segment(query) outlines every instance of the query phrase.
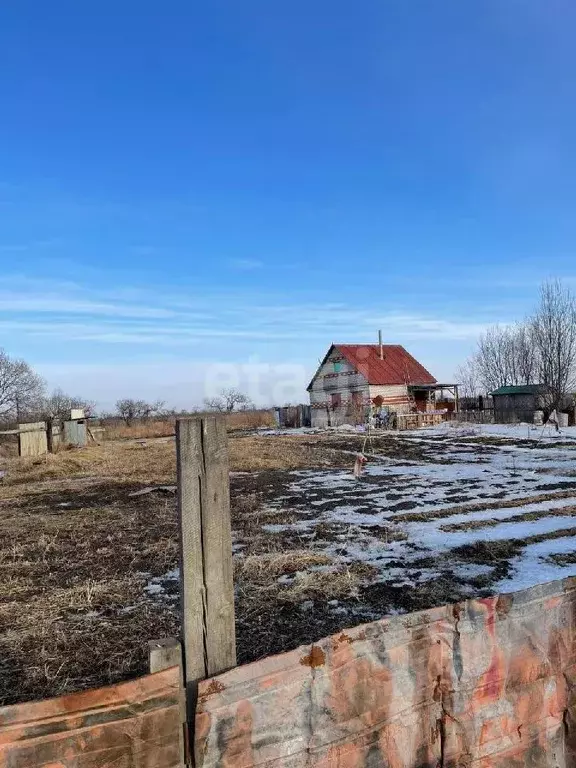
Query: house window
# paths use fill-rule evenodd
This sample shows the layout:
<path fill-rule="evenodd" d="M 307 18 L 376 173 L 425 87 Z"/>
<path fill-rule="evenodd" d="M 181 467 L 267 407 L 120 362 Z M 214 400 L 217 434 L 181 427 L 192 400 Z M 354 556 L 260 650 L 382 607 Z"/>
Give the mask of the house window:
<path fill-rule="evenodd" d="M 333 372 L 336 373 L 340 373 L 342 369 L 342 365 L 341 361 L 334 361 L 333 364 Z"/>
<path fill-rule="evenodd" d="M 341 394 L 339 393 L 331 393 L 331 406 L 334 410 L 334 408 L 339 408 L 341 405 Z"/>
<path fill-rule="evenodd" d="M 352 392 L 351 397 L 353 405 L 357 406 L 362 404 L 363 401 L 362 396 L 362 392 L 356 391 L 357 392 Z"/>

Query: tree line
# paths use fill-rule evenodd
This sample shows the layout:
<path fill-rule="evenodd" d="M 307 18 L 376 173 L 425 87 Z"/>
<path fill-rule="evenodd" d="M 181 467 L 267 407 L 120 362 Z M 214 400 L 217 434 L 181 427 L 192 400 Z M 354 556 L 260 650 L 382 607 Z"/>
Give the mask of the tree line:
<path fill-rule="evenodd" d="M 549 408 L 562 408 L 571 396 L 576 384 L 576 299 L 572 291 L 558 279 L 545 281 L 540 288 L 539 302 L 534 311 L 522 321 L 510 326 L 493 326 L 481 335 L 474 353 L 456 373 L 463 398 L 473 398 L 482 393 L 488 393 L 503 386 L 540 384 Z"/>
<path fill-rule="evenodd" d="M 88 415 L 96 409 L 94 403 L 81 397 L 67 394 L 60 389 L 56 389 L 49 394 L 46 390 L 45 381 L 23 360 L 10 357 L 4 350 L 0 348 L 0 421 L 9 422 L 70 418 L 70 411 L 75 408 L 83 408 Z"/>
<path fill-rule="evenodd" d="M 70 419 L 71 409 L 83 409 L 87 417 L 96 416 L 96 406 L 94 402 L 80 396 L 68 394 L 59 388 L 47 393 L 45 382 L 25 360 L 10 357 L 5 350 L 0 348 L 0 421 L 4 423 Z M 116 402 L 114 413 L 100 416 L 121 418 L 128 426 L 137 420 L 146 420 L 152 418 L 172 417 L 186 412 L 166 407 L 163 401 L 148 402 L 142 399 L 122 398 Z M 218 396 L 205 399 L 204 409 L 225 412 L 231 412 L 237 409 L 245 410 L 254 408 L 248 397 L 237 389 L 223 389 Z"/>
<path fill-rule="evenodd" d="M 139 399 L 123 398 L 116 402 L 116 414 L 129 426 L 135 421 L 153 418 L 168 418 L 187 414 L 191 411 L 178 411 L 174 409 L 166 408 L 164 401 L 159 400 L 152 403 Z M 204 410 L 230 413 L 236 409 L 245 410 L 251 410 L 255 407 L 247 396 L 238 390 L 233 388 L 221 390 L 220 394 L 214 397 L 204 399 Z M 200 410 L 195 408 L 192 412 Z"/>

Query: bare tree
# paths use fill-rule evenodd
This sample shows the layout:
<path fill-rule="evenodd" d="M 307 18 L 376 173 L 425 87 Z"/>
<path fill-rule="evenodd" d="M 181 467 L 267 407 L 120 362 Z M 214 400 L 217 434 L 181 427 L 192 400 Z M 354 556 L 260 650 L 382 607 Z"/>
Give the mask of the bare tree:
<path fill-rule="evenodd" d="M 153 403 L 149 403 L 143 400 L 138 400 L 130 398 L 124 398 L 116 402 L 116 410 L 118 414 L 125 422 L 127 426 L 131 426 L 135 419 L 148 419 L 153 415 L 162 411 L 165 405 L 163 401 L 158 400 Z"/>
<path fill-rule="evenodd" d="M 125 422 L 127 426 L 131 426 L 132 422 L 136 418 L 137 410 L 137 401 L 130 398 L 125 398 L 117 401 L 115 406 L 118 414 Z"/>
<path fill-rule="evenodd" d="M 519 323 L 512 329 L 513 339 L 513 355 L 515 371 L 515 383 L 526 385 L 536 383 L 536 379 L 538 375 L 538 366 L 537 351 L 535 347 L 532 323 L 528 322 Z"/>
<path fill-rule="evenodd" d="M 576 386 L 576 299 L 572 292 L 558 280 L 549 280 L 542 285 L 539 304 L 534 314 L 526 320 L 513 326 L 503 327 L 495 326 L 480 337 L 476 354 L 458 372 L 457 376 L 466 389 L 471 371 L 475 371 L 478 382 L 488 391 L 502 386 L 517 385 L 542 384 L 546 409 L 564 408 L 572 389 Z"/>
<path fill-rule="evenodd" d="M 475 358 L 475 363 L 479 379 L 483 386 L 488 390 L 496 389 L 501 386 L 512 384 L 513 374 L 510 357 L 511 345 L 510 333 L 508 329 L 497 326 L 490 328 L 480 337 Z"/>
<path fill-rule="evenodd" d="M 153 416 L 161 415 L 165 407 L 165 402 L 161 400 L 157 400 L 152 403 L 148 403 L 142 400 L 137 401 L 138 409 L 138 417 L 146 420 Z"/>
<path fill-rule="evenodd" d="M 248 396 L 236 389 L 232 388 L 228 389 L 222 390 L 221 395 L 224 400 L 226 411 L 231 412 L 237 407 L 248 407 L 250 404 L 250 400 Z"/>
<path fill-rule="evenodd" d="M 209 398 L 204 398 L 204 404 L 205 408 L 209 411 L 225 412 L 225 403 L 222 397 L 211 397 Z"/>
<path fill-rule="evenodd" d="M 250 408 L 252 404 L 248 396 L 236 389 L 232 388 L 222 390 L 218 396 L 204 399 L 204 405 L 209 410 L 214 410 L 222 412 L 231 412 L 238 407 L 245 410 Z"/>
<path fill-rule="evenodd" d="M 461 404 L 465 400 L 475 400 L 480 392 L 480 385 L 476 361 L 473 357 L 468 359 L 465 363 L 458 368 L 455 375 L 456 380 L 459 385 L 459 392 Z"/>
<path fill-rule="evenodd" d="M 43 419 L 50 419 L 63 420 L 70 419 L 72 409 L 83 409 L 86 416 L 94 415 L 96 404 L 78 396 L 73 396 L 69 395 L 59 388 L 53 391 L 50 395 L 43 397 L 38 405 L 38 416 Z"/>
<path fill-rule="evenodd" d="M 39 400 L 42 396 L 45 382 L 31 368 L 26 361 L 10 358 L 4 350 L 0 348 L 0 416 L 5 418 L 10 417 L 20 418 L 21 414 L 31 409 Z"/>
<path fill-rule="evenodd" d="M 571 291 L 558 280 L 549 280 L 542 285 L 540 295 L 540 303 L 531 322 L 531 331 L 537 355 L 539 383 L 546 387 L 548 399 L 547 405 L 551 408 L 560 408 L 576 382 L 576 300 Z"/>
<path fill-rule="evenodd" d="M 459 369 L 458 376 L 462 379 L 462 383 L 471 370 L 470 365 L 474 368 L 476 380 L 487 392 L 502 386 L 535 384 L 538 374 L 537 353 L 534 342 L 532 321 L 525 321 L 508 327 L 495 326 L 490 328 L 480 337 L 476 353 L 466 364 L 467 370 Z"/>

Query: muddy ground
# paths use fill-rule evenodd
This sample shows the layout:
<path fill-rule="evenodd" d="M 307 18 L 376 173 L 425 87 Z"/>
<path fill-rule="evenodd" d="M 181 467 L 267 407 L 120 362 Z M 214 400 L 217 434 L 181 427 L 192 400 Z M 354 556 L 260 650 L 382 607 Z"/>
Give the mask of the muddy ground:
<path fill-rule="evenodd" d="M 363 436 L 348 435 L 232 438 L 233 472 L 231 479 L 238 659 L 242 664 L 391 613 L 417 610 L 475 595 L 486 595 L 576 573 L 576 441 L 505 440 L 464 430 L 445 433 L 390 434 L 366 444 Z M 0 702 L 5 704 L 110 683 L 146 672 L 147 640 L 178 633 L 177 527 L 175 494 L 167 489 L 136 497 L 130 494 L 151 482 L 172 483 L 172 444 L 129 455 L 135 469 L 115 477 L 112 460 L 91 477 L 83 463 L 81 475 L 27 481 L 20 466 L 0 501 Z M 363 447 L 371 459 L 360 481 L 352 476 L 354 453 Z M 152 457 L 163 467 L 155 476 Z"/>

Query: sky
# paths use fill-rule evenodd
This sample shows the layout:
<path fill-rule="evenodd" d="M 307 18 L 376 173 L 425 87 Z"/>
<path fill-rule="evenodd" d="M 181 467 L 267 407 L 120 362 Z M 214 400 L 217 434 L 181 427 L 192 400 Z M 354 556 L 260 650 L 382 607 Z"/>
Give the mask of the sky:
<path fill-rule="evenodd" d="M 0 5 L 0 344 L 10 355 L 26 359 L 49 383 L 110 408 L 119 397 L 159 398 L 178 408 L 192 407 L 225 386 L 240 387 L 259 403 L 306 402 L 305 386 L 331 342 L 372 342 L 381 328 L 385 342 L 402 344 L 438 378 L 449 382 L 485 327 L 522 318 L 536 302 L 539 283 L 552 275 L 576 286 L 576 46 L 576 5 L 568 0 L 355 0 L 204 2 L 130 0 L 97 2 L 20 0 Z"/>

